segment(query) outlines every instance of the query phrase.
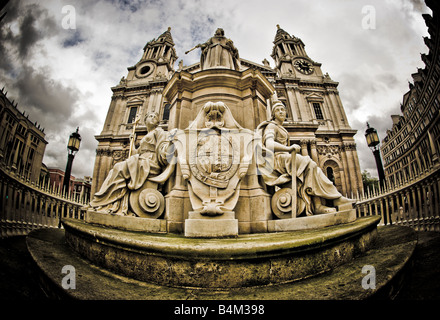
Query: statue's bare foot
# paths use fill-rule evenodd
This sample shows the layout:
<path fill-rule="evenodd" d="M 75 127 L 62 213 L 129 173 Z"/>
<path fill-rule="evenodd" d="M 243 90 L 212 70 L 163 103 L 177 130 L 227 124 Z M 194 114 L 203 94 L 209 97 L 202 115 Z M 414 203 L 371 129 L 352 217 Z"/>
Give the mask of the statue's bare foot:
<path fill-rule="evenodd" d="M 351 199 L 342 196 L 339 198 L 334 200 L 333 203 L 335 206 L 339 206 L 347 204 L 354 204 L 355 202 L 355 200 Z"/>
<path fill-rule="evenodd" d="M 321 204 L 315 206 L 314 214 L 320 214 L 335 213 L 337 211 L 336 208 L 332 207 L 328 207 Z"/>

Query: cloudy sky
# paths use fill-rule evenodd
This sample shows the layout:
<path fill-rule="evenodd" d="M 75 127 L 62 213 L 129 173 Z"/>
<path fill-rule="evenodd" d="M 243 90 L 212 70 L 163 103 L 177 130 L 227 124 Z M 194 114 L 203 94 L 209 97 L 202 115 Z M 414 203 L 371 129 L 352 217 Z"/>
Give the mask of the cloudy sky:
<path fill-rule="evenodd" d="M 390 114 L 399 114 L 403 94 L 408 91 L 408 82 L 412 80 L 411 74 L 424 67 L 419 55 L 428 51 L 422 39 L 429 34 L 421 14 L 431 13 L 422 0 L 255 0 L 154 0 L 148 1 L 100 0 L 96 1 L 56 0 L 51 1 L 11 0 L 6 7 L 7 15 L 0 24 L 0 88 L 4 86 L 9 98 L 18 101 L 18 108 L 45 128 L 47 144 L 44 162 L 48 167 L 64 169 L 67 161 L 66 147 L 68 136 L 78 127 L 83 140 L 73 165 L 72 174 L 78 178 L 92 175 L 97 143 L 94 137 L 101 132 L 111 98 L 111 87 L 117 85 L 122 76 L 127 76 L 127 68 L 137 63 L 141 57 L 144 45 L 170 27 L 179 59 L 187 66 L 199 60 L 199 49 L 185 56 L 185 51 L 212 36 L 217 27 L 223 27 L 226 36 L 233 40 L 242 58 L 259 63 L 265 58 L 274 66 L 271 54 L 277 23 L 289 33 L 302 39 L 310 58 L 322 64 L 322 70 L 339 83 L 340 96 L 352 128 L 357 129 L 356 140 L 361 168 L 377 176 L 373 155 L 366 145 L 364 134 L 367 121 L 377 129 L 381 140 L 392 124 Z"/>

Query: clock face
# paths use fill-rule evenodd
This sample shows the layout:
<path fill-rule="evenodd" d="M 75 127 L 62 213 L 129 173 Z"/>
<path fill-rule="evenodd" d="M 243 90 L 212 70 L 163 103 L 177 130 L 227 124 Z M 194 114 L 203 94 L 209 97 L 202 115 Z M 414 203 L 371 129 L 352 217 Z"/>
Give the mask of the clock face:
<path fill-rule="evenodd" d="M 302 60 L 296 60 L 294 64 L 295 68 L 299 71 L 305 74 L 311 74 L 313 71 L 313 67 L 311 63 L 307 61 L 300 59 Z"/>

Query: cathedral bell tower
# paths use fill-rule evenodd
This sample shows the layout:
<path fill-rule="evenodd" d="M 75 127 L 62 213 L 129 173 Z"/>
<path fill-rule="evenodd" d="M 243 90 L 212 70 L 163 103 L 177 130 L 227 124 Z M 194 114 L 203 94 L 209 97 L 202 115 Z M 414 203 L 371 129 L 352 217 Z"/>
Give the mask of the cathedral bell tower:
<path fill-rule="evenodd" d="M 280 77 L 289 76 L 299 78 L 307 78 L 310 76 L 315 75 L 322 76 L 322 73 L 320 69 L 321 64 L 315 62 L 309 58 L 305 50 L 305 46 L 301 39 L 290 35 L 277 24 L 277 30 L 274 41 L 273 40 L 274 45 L 271 56 L 275 60 L 275 65 Z"/>
<path fill-rule="evenodd" d="M 145 79 L 160 79 L 167 80 L 170 78 L 170 74 L 173 70 L 173 65 L 177 58 L 176 52 L 171 34 L 171 27 L 157 38 L 150 41 L 143 47 L 143 55 L 140 61 L 134 66 L 128 69 L 133 72 L 133 80 L 138 79 L 140 80 Z"/>
<path fill-rule="evenodd" d="M 301 39 L 291 35 L 277 25 L 277 29 L 274 41 L 274 45 L 271 56 L 275 62 L 275 69 L 276 74 L 274 85 L 276 92 L 275 98 L 286 106 L 287 116 L 284 126 L 288 131 L 290 136 L 290 142 L 300 145 L 302 155 L 311 157 L 334 183 L 338 190 L 343 194 L 350 197 L 363 187 L 361 174 L 354 136 L 358 132 L 350 127 L 338 90 L 338 82 L 332 80 L 328 74 L 323 74 L 320 63 L 314 61 L 307 55 L 304 44 Z"/>
<path fill-rule="evenodd" d="M 158 114 L 162 125 L 166 125 L 168 117 L 162 94 L 164 88 L 174 72 L 173 66 L 177 58 L 170 27 L 156 39 L 150 41 L 144 46 L 142 57 L 134 66 L 128 67 L 127 77 L 122 77 L 118 85 L 112 88 L 113 94 L 103 129 L 100 135 L 95 136 L 98 142 L 97 155 L 95 161 L 95 167 L 93 177 L 92 194 L 98 190 L 110 170 L 114 164 L 127 158 L 133 143 L 136 147 L 142 137 L 148 132 L 143 120 L 147 113 L 153 111 Z M 135 132 L 136 141 L 130 142 L 130 136 Z M 136 123 L 136 119 L 141 120 Z"/>

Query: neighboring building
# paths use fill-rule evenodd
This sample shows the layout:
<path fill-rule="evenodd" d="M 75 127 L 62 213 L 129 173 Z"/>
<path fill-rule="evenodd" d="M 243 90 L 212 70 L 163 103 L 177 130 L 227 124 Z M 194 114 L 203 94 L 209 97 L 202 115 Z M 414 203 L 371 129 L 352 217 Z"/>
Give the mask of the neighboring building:
<path fill-rule="evenodd" d="M 316 161 L 342 194 L 350 196 L 363 191 L 361 173 L 354 137 L 356 131 L 350 127 L 337 89 L 338 83 L 332 80 L 329 75 L 322 73 L 321 64 L 312 60 L 306 53 L 304 44 L 300 39 L 290 35 L 278 26 L 271 55 L 276 64 L 273 69 L 266 59 L 260 64 L 240 58 L 241 71 L 248 73 L 242 84 L 249 87 L 245 96 L 235 97 L 230 92 L 237 84 L 225 83 L 219 85 L 218 92 L 205 92 L 202 97 L 193 98 L 201 101 L 191 102 L 190 109 L 212 99 L 221 99 L 231 108 L 238 123 L 248 129 L 255 129 L 257 124 L 267 119 L 273 100 L 281 100 L 288 108 L 288 118 L 285 125 L 290 134 L 290 142 L 300 144 L 302 155 L 308 155 Z M 155 111 L 160 115 L 162 127 L 166 130 L 186 127 L 195 115 L 194 110 L 185 110 L 190 104 L 188 98 L 177 92 L 178 97 L 172 101 L 168 101 L 164 93 L 176 97 L 174 92 L 163 91 L 169 83 L 181 81 L 183 86 L 187 85 L 184 81 L 201 72 L 200 62 L 184 67 L 180 61 L 177 71 L 173 67 L 177 57 L 170 28 L 156 39 L 152 40 L 145 45 L 142 57 L 138 63 L 128 69 L 127 78 L 123 77 L 118 85 L 112 88 L 113 95 L 101 134 L 96 136 L 98 145 L 93 176 L 92 194 L 98 191 L 109 171 L 116 162 L 123 160 L 128 156 L 130 143 L 129 137 L 132 132 L 136 116 L 143 120 L 146 112 Z M 261 76 L 274 95 L 273 99 L 263 97 L 259 92 L 260 88 L 251 87 L 258 82 L 256 78 L 248 83 L 246 79 Z M 136 126 L 137 142 L 147 132 L 142 122 Z M 244 110 L 249 107 L 249 115 L 254 114 L 251 120 Z M 260 112 L 262 105 L 264 112 Z M 194 89 L 188 88 L 189 92 Z"/>
<path fill-rule="evenodd" d="M 50 178 L 50 187 L 54 189 L 55 190 L 62 190 L 64 181 L 65 171 L 62 170 L 57 168 L 49 168 Z M 74 188 L 74 185 L 75 177 L 71 175 L 69 182 L 69 187 L 68 191 L 73 192 Z"/>
<path fill-rule="evenodd" d="M 91 177 L 87 176 L 81 179 L 75 179 L 73 182 L 73 190 L 75 198 L 78 199 L 84 200 L 84 202 L 88 202 L 90 200 L 92 181 Z"/>
<path fill-rule="evenodd" d="M 0 165 L 12 170 L 16 175 L 23 176 L 33 182 L 38 182 L 42 173 L 45 169 L 42 162 L 47 142 L 45 138 L 44 130 L 37 123 L 33 123 L 24 112 L 17 110 L 17 104 L 7 98 L 7 93 L 1 88 L 0 95 Z"/>
<path fill-rule="evenodd" d="M 78 199 L 90 199 L 90 195 L 92 182 L 92 177 L 86 176 L 83 178 L 76 178 L 71 175 L 69 183 L 69 192 L 74 195 Z M 62 190 L 64 179 L 65 173 L 63 170 L 55 168 L 49 168 L 50 178 L 50 186 L 53 190 L 58 191 Z"/>
<path fill-rule="evenodd" d="M 432 10 L 432 15 L 423 14 L 430 37 L 423 38 L 429 50 L 428 54 L 421 54 L 422 60 L 425 64 L 425 68 L 419 69 L 412 75 L 414 83 L 410 83 L 408 92 L 404 94 L 401 106 L 402 115 L 392 115 L 393 125 L 382 142 L 381 150 L 384 161 L 385 178 L 392 187 L 398 186 L 428 170 L 439 163 L 440 141 L 440 118 L 439 114 L 440 104 L 440 14 L 438 1 L 426 1 L 427 6 Z"/>

